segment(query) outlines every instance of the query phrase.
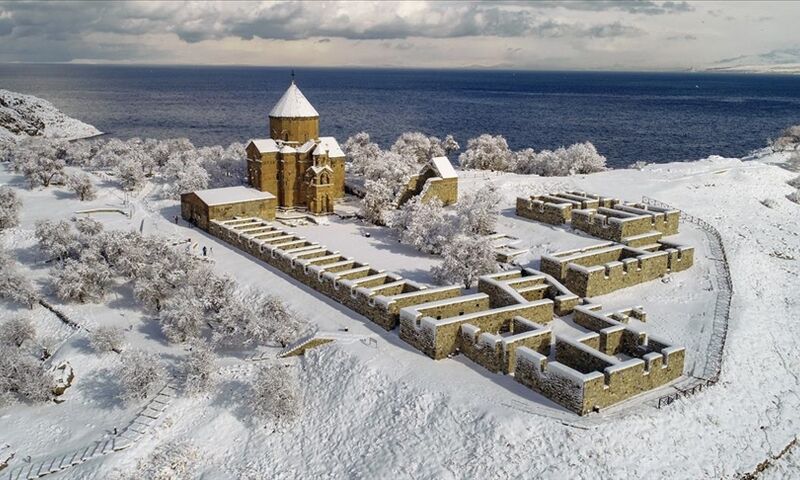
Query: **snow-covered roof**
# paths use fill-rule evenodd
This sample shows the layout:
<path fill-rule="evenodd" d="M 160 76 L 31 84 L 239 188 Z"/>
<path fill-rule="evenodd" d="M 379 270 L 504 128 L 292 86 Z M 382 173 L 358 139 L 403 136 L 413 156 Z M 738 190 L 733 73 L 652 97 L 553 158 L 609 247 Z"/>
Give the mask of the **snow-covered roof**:
<path fill-rule="evenodd" d="M 322 148 L 323 151 L 327 151 L 329 157 L 334 158 L 340 157 L 344 157 L 345 155 L 338 143 L 334 137 L 319 137 L 319 143 L 317 149 Z M 314 154 L 316 154 L 316 148 Z"/>
<path fill-rule="evenodd" d="M 294 118 L 313 117 L 319 117 L 318 113 L 295 84 L 293 80 L 290 86 L 269 113 L 270 117 Z"/>
<path fill-rule="evenodd" d="M 439 177 L 444 178 L 459 178 L 455 170 L 450 162 L 446 157 L 442 156 L 440 157 L 434 157 L 431 162 Z"/>
<path fill-rule="evenodd" d="M 315 142 L 313 140 L 309 140 L 304 143 L 304 144 L 297 148 L 297 151 L 301 153 L 306 153 L 310 150 L 315 146 Z"/>
<path fill-rule="evenodd" d="M 280 153 L 285 154 L 292 153 L 296 153 L 297 150 L 294 148 L 287 145 L 285 145 L 280 149 Z"/>
<path fill-rule="evenodd" d="M 278 152 L 279 150 L 277 143 L 272 139 L 253 139 L 249 142 L 255 146 L 260 153 Z"/>
<path fill-rule="evenodd" d="M 230 187 L 195 191 L 193 193 L 199 197 L 205 204 L 210 206 L 258 200 L 273 199 L 276 197 L 268 192 L 264 192 L 251 188 L 243 186 L 236 186 Z"/>
<path fill-rule="evenodd" d="M 311 166 L 309 169 L 313 171 L 315 175 L 319 175 L 322 172 L 326 170 L 332 173 L 333 173 L 333 171 L 329 166 L 325 165 L 326 166 Z"/>

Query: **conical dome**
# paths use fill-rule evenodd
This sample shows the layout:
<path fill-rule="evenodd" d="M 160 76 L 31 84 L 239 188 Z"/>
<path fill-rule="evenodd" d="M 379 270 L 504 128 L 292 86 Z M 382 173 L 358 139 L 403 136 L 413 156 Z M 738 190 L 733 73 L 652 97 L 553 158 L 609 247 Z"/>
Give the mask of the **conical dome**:
<path fill-rule="evenodd" d="M 269 113 L 269 117 L 278 118 L 300 118 L 319 117 L 318 113 L 295 84 L 293 80 L 290 86 Z"/>

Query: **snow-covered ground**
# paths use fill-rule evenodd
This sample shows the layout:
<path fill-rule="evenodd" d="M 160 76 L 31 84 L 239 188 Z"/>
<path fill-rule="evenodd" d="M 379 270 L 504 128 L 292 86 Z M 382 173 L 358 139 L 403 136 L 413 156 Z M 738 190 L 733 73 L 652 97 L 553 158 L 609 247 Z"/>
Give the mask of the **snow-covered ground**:
<path fill-rule="evenodd" d="M 5 140 L 16 140 L 30 136 L 36 136 L 69 140 L 90 137 L 102 134 L 99 130 L 93 126 L 70 117 L 57 110 L 50 102 L 37 97 L 0 89 L 0 144 Z"/>
<path fill-rule="evenodd" d="M 793 189 L 784 183 L 794 175 L 774 165 L 775 157 L 746 162 L 716 157 L 696 162 L 652 165 L 640 170 L 615 170 L 586 176 L 551 178 L 481 172 L 463 172 L 460 184 L 462 193 L 495 181 L 504 197 L 498 231 L 518 237 L 532 252 L 520 261 L 535 267 L 541 253 L 593 244 L 599 240 L 515 217 L 513 207 L 516 196 L 572 188 L 637 201 L 643 194 L 667 202 L 713 224 L 721 232 L 730 260 L 734 286 L 733 309 L 720 384 L 659 410 L 640 400 L 581 419 L 504 375 L 494 375 L 460 356 L 435 362 L 360 316 L 202 232 L 171 220 L 180 211 L 176 202 L 148 197 L 148 189 L 125 206 L 117 188 L 100 178 L 98 199 L 83 203 L 61 187 L 29 191 L 20 177 L 2 169 L 0 183 L 16 186 L 23 202 L 22 223 L 0 239 L 32 277 L 46 287 L 47 271 L 31 234 L 35 220 L 69 218 L 82 209 L 111 206 L 132 212 L 131 218 L 117 213 L 92 214 L 107 227 L 158 232 L 177 239 L 192 238 L 192 245 L 212 247 L 211 259 L 216 270 L 281 297 L 324 331 L 337 331 L 343 340 L 308 351 L 304 358 L 290 360 L 301 365 L 305 414 L 294 427 L 274 432 L 254 425 L 241 397 L 258 364 L 233 357 L 222 359 L 220 386 L 208 397 L 180 398 L 170 406 L 161 425 L 131 448 L 74 467 L 52 478 L 108 478 L 115 469 L 130 470 L 137 460 L 164 442 L 189 441 L 199 450 L 196 476 L 211 479 L 246 478 L 706 478 L 734 477 L 779 451 L 800 431 L 798 383 L 800 319 L 800 207 L 784 198 Z M 37 460 L 58 456 L 105 437 L 131 420 L 140 405 L 124 406 L 113 399 L 116 383 L 108 374 L 119 361 L 115 354 L 96 355 L 81 332 L 73 334 L 44 309 L 14 310 L 0 303 L 0 323 L 17 314 L 31 314 L 42 333 L 64 342 L 52 361 L 70 360 L 77 375 L 62 404 L 17 405 L 0 410 L 0 445 L 8 443 L 16 454 L 10 468 L 25 464 L 25 455 Z M 608 306 L 642 305 L 650 313 L 645 328 L 688 348 L 691 366 L 693 356 L 702 355 L 712 308 L 711 269 L 703 233 L 685 224 L 679 239 L 698 248 L 696 265 L 688 271 L 597 299 Z M 429 283 L 429 268 L 441 261 L 397 243 L 384 228 L 333 218 L 328 225 L 299 225 L 291 230 L 369 264 Z M 126 339 L 130 345 L 155 352 L 173 366 L 185 354 L 184 347 L 169 344 L 158 328 L 120 289 L 99 305 L 55 304 L 82 325 L 112 324 L 128 328 Z M 790 471 L 796 452 L 784 457 L 774 471 Z M 773 199 L 772 209 L 760 202 Z"/>

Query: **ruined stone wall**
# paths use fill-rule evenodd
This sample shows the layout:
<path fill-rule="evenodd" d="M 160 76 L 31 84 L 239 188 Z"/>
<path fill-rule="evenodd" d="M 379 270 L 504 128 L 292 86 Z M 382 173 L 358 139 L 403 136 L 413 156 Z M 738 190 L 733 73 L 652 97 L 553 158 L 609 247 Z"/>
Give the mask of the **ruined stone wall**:
<path fill-rule="evenodd" d="M 576 323 L 595 332 L 580 339 L 569 339 L 556 336 L 554 347 L 549 351 L 518 348 L 515 375 L 516 380 L 538 391 L 579 414 L 583 415 L 595 409 L 604 408 L 671 382 L 683 375 L 685 351 L 682 347 L 675 347 L 660 339 L 650 338 L 643 332 L 622 323 L 613 318 L 644 317 L 644 313 L 637 308 L 618 311 L 602 312 L 599 305 L 576 306 L 574 319 Z"/>
<path fill-rule="evenodd" d="M 553 278 L 529 269 L 503 272 L 481 278 L 484 292 L 464 296 L 458 286 L 429 288 L 362 264 L 304 238 L 282 230 L 259 218 L 211 221 L 208 230 L 213 235 L 237 247 L 297 280 L 361 314 L 388 330 L 399 324 L 399 337 L 433 359 L 440 359 L 459 352 L 491 371 L 513 374 L 517 381 L 580 414 L 608 406 L 682 376 L 685 351 L 665 341 L 647 336 L 622 323 L 630 317 L 645 319 L 645 313 L 637 308 L 603 313 L 598 305 L 573 305 L 575 322 L 592 331 L 578 339 L 554 338 L 548 324 L 553 318 L 554 301 L 549 298 L 530 302 L 516 292 L 543 285 L 559 297 L 570 296 Z M 492 299 L 498 294 L 503 300 Z"/>
<path fill-rule="evenodd" d="M 693 248 L 674 245 L 663 250 L 649 251 L 627 247 L 617 244 L 605 243 L 600 245 L 548 255 L 543 255 L 541 259 L 541 270 L 561 280 L 568 290 L 582 297 L 589 297 L 607 294 L 620 289 L 656 279 L 670 272 L 680 271 L 691 267 L 693 260 Z M 660 244 L 661 249 L 672 244 Z"/>
<path fill-rule="evenodd" d="M 456 203 L 458 198 L 458 178 L 448 178 L 444 179 L 439 177 L 432 177 L 425 182 L 421 195 L 421 199 L 424 203 L 437 197 L 444 205 L 450 205 Z"/>
<path fill-rule="evenodd" d="M 470 324 L 463 324 L 460 330 L 459 351 L 476 363 L 495 373 L 513 374 L 516 367 L 516 352 L 519 347 L 526 347 L 541 353 L 549 351 L 552 340 L 552 332 L 550 328 L 541 326 L 528 321 L 520 317 L 516 317 L 512 323 L 517 326 L 523 321 L 534 328 L 523 328 L 519 331 L 513 330 L 514 334 L 505 337 L 488 332 L 483 332 L 480 328 Z"/>
<path fill-rule="evenodd" d="M 519 316 L 539 324 L 546 324 L 552 322 L 553 312 L 553 302 L 547 299 L 534 302 L 528 302 L 496 308 L 489 308 L 487 299 L 486 307 L 479 311 L 438 319 L 427 316 L 419 311 L 428 311 L 432 308 L 438 308 L 443 306 L 426 304 L 401 310 L 399 337 L 432 358 L 437 359 L 444 358 L 457 352 L 459 347 L 459 333 L 462 325 L 470 324 L 486 332 L 497 333 L 510 331 L 513 318 Z M 464 304 L 457 298 L 450 301 L 439 302 L 445 304 L 452 303 L 455 307 L 448 310 L 451 312 L 460 312 Z M 485 293 L 468 296 L 468 301 L 486 297 Z"/>
<path fill-rule="evenodd" d="M 571 218 L 573 205 L 570 203 L 555 203 L 544 201 L 540 195 L 528 198 L 520 197 L 516 198 L 516 215 L 541 222 L 556 225 L 560 225 L 569 222 Z"/>

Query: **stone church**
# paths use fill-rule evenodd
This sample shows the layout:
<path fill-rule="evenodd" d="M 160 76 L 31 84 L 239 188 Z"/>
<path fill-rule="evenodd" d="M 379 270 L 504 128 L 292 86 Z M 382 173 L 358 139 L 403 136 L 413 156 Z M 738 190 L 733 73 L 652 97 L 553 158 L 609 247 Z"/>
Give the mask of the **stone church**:
<path fill-rule="evenodd" d="M 333 213 L 334 202 L 344 196 L 345 168 L 345 156 L 335 137 L 319 137 L 319 114 L 293 81 L 269 114 L 269 138 L 251 140 L 246 148 L 249 184 L 257 190 L 273 194 L 277 199 L 278 207 L 304 209 L 314 214 Z"/>

